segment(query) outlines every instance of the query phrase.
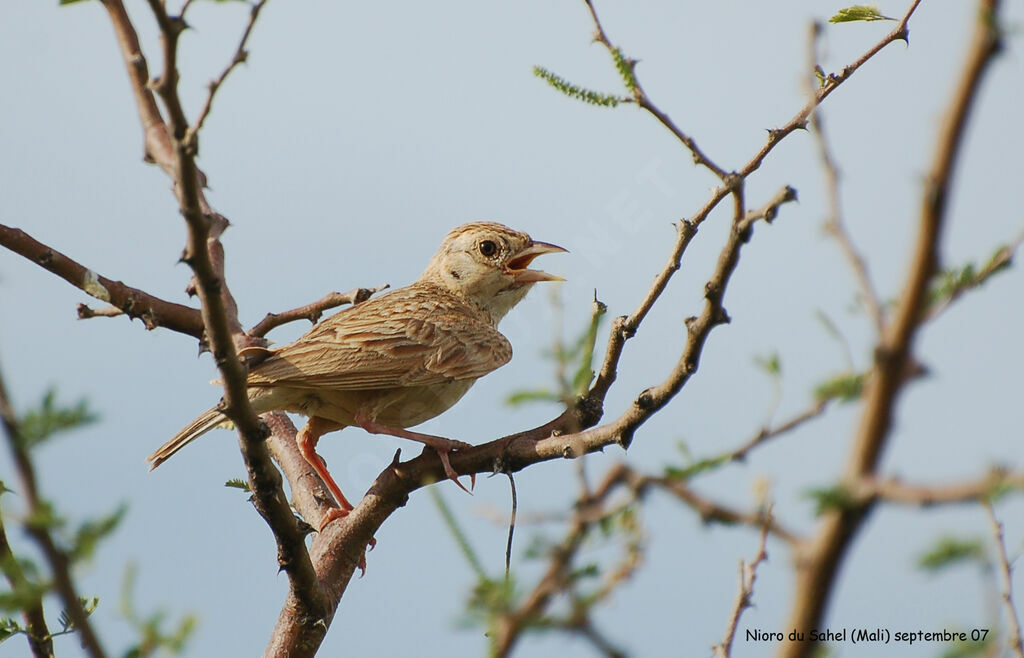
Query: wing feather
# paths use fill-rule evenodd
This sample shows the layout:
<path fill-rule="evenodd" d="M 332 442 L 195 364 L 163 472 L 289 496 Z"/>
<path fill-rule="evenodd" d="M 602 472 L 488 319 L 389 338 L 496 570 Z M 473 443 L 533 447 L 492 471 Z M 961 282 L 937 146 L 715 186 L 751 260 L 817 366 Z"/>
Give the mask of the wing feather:
<path fill-rule="evenodd" d="M 249 376 L 249 386 L 285 386 L 297 388 L 349 390 L 417 386 L 482 377 L 511 360 L 512 350 L 508 340 L 490 324 L 489 319 L 460 299 L 433 288 L 422 290 L 411 287 L 364 302 L 323 321 L 296 342 L 273 350 L 273 355 L 253 369 Z"/>

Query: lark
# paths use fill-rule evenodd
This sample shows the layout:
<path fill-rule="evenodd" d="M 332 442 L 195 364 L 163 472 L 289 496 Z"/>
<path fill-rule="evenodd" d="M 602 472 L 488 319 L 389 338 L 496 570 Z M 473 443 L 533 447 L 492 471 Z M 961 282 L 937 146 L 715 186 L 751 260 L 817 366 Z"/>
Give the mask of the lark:
<path fill-rule="evenodd" d="M 559 277 L 528 266 L 542 254 L 567 251 L 557 245 L 532 240 L 530 236 L 497 223 L 477 222 L 456 227 L 447 236 L 419 279 L 410 285 L 360 303 L 323 320 L 294 343 L 266 350 L 265 359 L 250 369 L 247 382 L 249 399 L 258 414 L 279 410 L 305 415 L 308 420 L 295 437 L 300 451 L 336 499 L 338 507 L 325 515 L 319 526 L 321 530 L 334 519 L 344 517 L 352 508 L 315 450 L 321 435 L 355 425 L 372 434 L 386 434 L 419 442 L 436 450 L 447 476 L 462 488 L 450 463 L 449 453 L 472 446 L 464 442 L 407 430 L 437 416 L 456 404 L 479 378 L 508 363 L 512 355 L 511 343 L 496 329 L 501 320 L 537 282 L 563 280 Z M 146 459 L 154 469 L 189 443 L 227 420 L 216 407 L 199 416 Z"/>

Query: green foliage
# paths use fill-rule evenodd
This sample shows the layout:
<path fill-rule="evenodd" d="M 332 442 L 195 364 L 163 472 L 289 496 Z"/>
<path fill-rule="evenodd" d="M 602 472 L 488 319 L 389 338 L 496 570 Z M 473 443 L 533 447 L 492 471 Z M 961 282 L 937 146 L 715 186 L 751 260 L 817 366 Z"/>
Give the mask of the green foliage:
<path fill-rule="evenodd" d="M 17 620 L 4 616 L 0 621 L 0 643 L 18 634 L 28 634 L 28 630 L 22 627 Z M 68 610 L 61 610 L 58 619 L 61 629 L 48 635 L 51 638 L 76 632 L 76 628 Z M 98 608 L 99 601 L 98 597 L 78 597 L 87 617 Z M 18 606 L 19 610 L 32 606 L 38 605 L 40 599 L 39 597 L 26 601 Z"/>
<path fill-rule="evenodd" d="M 12 636 L 18 633 L 24 633 L 25 631 L 15 619 L 7 617 L 0 617 L 0 643 Z"/>
<path fill-rule="evenodd" d="M 780 376 L 782 373 L 781 360 L 778 352 L 774 352 L 765 357 L 755 356 L 754 361 L 755 365 L 773 378 Z"/>
<path fill-rule="evenodd" d="M 966 539 L 955 537 L 947 536 L 939 539 L 934 546 L 920 555 L 917 561 L 918 568 L 928 571 L 935 572 L 963 562 L 976 562 L 983 565 L 987 565 L 987 558 L 984 541 L 977 539 Z"/>
<path fill-rule="evenodd" d="M 862 5 L 855 5 L 853 6 L 839 10 L 834 16 L 829 19 L 829 23 L 840 23 L 860 21 L 872 21 L 887 20 L 892 21 L 897 19 L 884 16 L 880 12 L 877 7 Z"/>
<path fill-rule="evenodd" d="M 560 402 L 561 396 L 547 389 L 531 389 L 516 391 L 508 395 L 505 399 L 506 404 L 514 407 L 537 402 Z"/>
<path fill-rule="evenodd" d="M 841 402 L 851 402 L 859 399 L 863 391 L 864 373 L 844 373 L 817 385 L 813 392 L 815 399 L 821 402 L 831 400 L 837 400 Z"/>
<path fill-rule="evenodd" d="M 987 261 L 979 267 L 972 262 L 959 267 L 945 268 L 936 274 L 929 289 L 926 301 L 926 308 L 930 308 L 950 301 L 969 289 L 980 286 L 986 282 L 990 277 L 1007 269 L 1011 266 L 1012 262 L 1010 255 L 1013 251 L 1007 246 L 1003 245 L 996 249 Z"/>
<path fill-rule="evenodd" d="M 68 553 L 70 559 L 74 562 L 91 558 L 99 542 L 113 532 L 121 522 L 128 509 L 126 504 L 122 503 L 115 511 L 108 515 L 94 520 L 88 520 L 82 523 L 76 531 L 71 543 L 71 547 Z"/>
<path fill-rule="evenodd" d="M 586 329 L 569 345 L 559 339 L 550 355 L 557 364 L 559 394 L 547 388 L 529 389 L 512 392 L 505 399 L 506 404 L 513 406 L 537 402 L 560 402 L 569 403 L 577 396 L 586 395 L 594 378 L 593 359 L 599 328 L 607 309 L 606 305 L 594 299 L 590 321 Z"/>
<path fill-rule="evenodd" d="M 72 633 L 75 629 L 74 623 L 71 618 L 70 613 L 66 610 L 61 610 L 58 621 L 62 628 L 58 633 L 54 633 L 53 636 Z M 79 597 L 78 599 L 82 606 L 87 617 L 95 611 L 99 604 L 99 597 Z"/>
<path fill-rule="evenodd" d="M 534 75 L 544 80 L 554 88 L 569 97 L 594 105 L 604 107 L 614 107 L 625 100 L 614 95 L 598 92 L 581 87 L 571 83 L 554 73 L 540 66 L 534 66 L 533 71 Z"/>
<path fill-rule="evenodd" d="M 161 650 L 180 655 L 197 624 L 197 619 L 193 614 L 186 615 L 170 632 L 163 630 L 167 617 L 167 612 L 160 610 L 145 616 L 141 615 L 137 612 L 133 596 L 136 574 L 135 565 L 129 564 L 126 568 L 125 575 L 122 583 L 120 607 L 123 616 L 135 630 L 139 637 L 139 641 L 125 652 L 125 658 L 144 658 L 156 654 Z"/>
<path fill-rule="evenodd" d="M 997 632 L 988 632 L 978 641 L 962 642 L 958 641 L 950 643 L 945 651 L 940 654 L 940 658 L 970 658 L 976 656 L 989 656 L 1000 655 L 1000 652 L 993 646 L 997 639 Z M 952 628 L 951 631 L 958 632 L 966 632 L 969 637 L 972 629 L 956 628 Z M 996 623 L 991 625 L 995 627 Z"/>
<path fill-rule="evenodd" d="M 4 612 L 19 612 L 39 603 L 47 588 L 34 582 L 24 581 L 8 590 L 0 592 L 0 609 Z M 8 570 L 4 564 L 3 572 L 8 574 Z"/>
<path fill-rule="evenodd" d="M 664 471 L 664 476 L 670 480 L 683 481 L 687 481 L 696 476 L 716 469 L 724 464 L 729 462 L 731 458 L 729 454 L 723 454 L 714 457 L 697 460 L 685 467 L 667 466 Z"/>
<path fill-rule="evenodd" d="M 233 478 L 225 482 L 225 487 L 239 489 L 243 491 L 251 493 L 251 488 L 250 490 L 249 484 L 246 480 L 239 478 Z"/>
<path fill-rule="evenodd" d="M 854 502 L 848 491 L 839 485 L 833 487 L 819 488 L 811 489 L 805 493 L 805 497 L 812 499 L 815 503 L 814 515 L 819 516 L 831 510 L 837 510 L 841 511 L 851 509 Z"/>
<path fill-rule="evenodd" d="M 82 400 L 71 406 L 57 405 L 55 389 L 51 389 L 45 393 L 38 408 L 27 411 L 19 420 L 20 438 L 27 447 L 31 447 L 60 432 L 79 427 L 95 422 L 99 417 L 89 409 L 86 401 Z"/>
<path fill-rule="evenodd" d="M 469 542 L 468 538 L 455 518 L 450 508 L 444 500 L 437 487 L 431 487 L 430 492 L 446 526 L 469 564 L 478 577 L 482 581 L 487 579 L 486 573 L 479 558 Z"/>
<path fill-rule="evenodd" d="M 84 1 L 82 0 L 59 0 L 59 6 L 62 6 L 74 4 L 80 2 Z"/>
<path fill-rule="evenodd" d="M 626 88 L 633 94 L 637 93 L 639 85 L 634 72 L 635 61 L 629 59 L 625 57 L 619 48 L 612 48 L 610 52 L 618 72 Z"/>

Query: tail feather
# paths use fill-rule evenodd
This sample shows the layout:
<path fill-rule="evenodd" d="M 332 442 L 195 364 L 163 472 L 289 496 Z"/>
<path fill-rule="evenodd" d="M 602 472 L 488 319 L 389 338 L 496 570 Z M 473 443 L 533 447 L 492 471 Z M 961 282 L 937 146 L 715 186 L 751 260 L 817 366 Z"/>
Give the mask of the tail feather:
<path fill-rule="evenodd" d="M 150 470 L 154 469 L 191 442 L 220 424 L 228 420 L 226 416 L 214 408 L 203 413 L 148 457 L 146 461 L 150 463 Z"/>

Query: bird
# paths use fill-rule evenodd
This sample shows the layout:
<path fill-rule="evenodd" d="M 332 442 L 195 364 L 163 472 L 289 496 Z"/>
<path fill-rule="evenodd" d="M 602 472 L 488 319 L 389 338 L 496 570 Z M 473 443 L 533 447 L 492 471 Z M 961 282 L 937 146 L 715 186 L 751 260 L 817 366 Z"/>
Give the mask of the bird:
<path fill-rule="evenodd" d="M 355 425 L 372 434 L 386 434 L 422 443 L 437 451 L 447 477 L 464 489 L 449 461 L 450 452 L 471 447 L 468 443 L 405 429 L 435 418 L 458 402 L 478 379 L 511 361 L 512 345 L 496 326 L 537 282 L 565 280 L 558 276 L 528 267 L 540 255 L 568 251 L 496 222 L 471 222 L 450 230 L 421 276 L 412 284 L 356 304 L 319 322 L 295 342 L 278 347 L 243 349 L 240 356 L 263 358 L 250 368 L 246 379 L 249 399 L 256 412 L 285 411 L 306 416 L 308 420 L 295 436 L 299 450 L 330 491 L 338 506 L 326 512 L 317 529 L 322 530 L 332 521 L 344 517 L 353 509 L 315 450 L 321 435 Z M 200 436 L 229 420 L 216 406 L 192 421 L 147 458 L 151 471 Z"/>

